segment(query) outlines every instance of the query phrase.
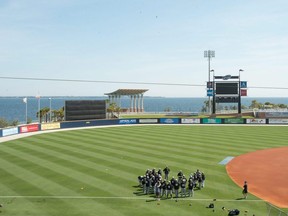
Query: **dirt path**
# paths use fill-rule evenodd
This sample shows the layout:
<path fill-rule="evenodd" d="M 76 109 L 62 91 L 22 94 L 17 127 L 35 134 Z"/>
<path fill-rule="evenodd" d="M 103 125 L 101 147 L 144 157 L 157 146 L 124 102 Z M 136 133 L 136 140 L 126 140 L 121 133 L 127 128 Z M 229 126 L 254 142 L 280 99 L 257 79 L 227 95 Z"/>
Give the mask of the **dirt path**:
<path fill-rule="evenodd" d="M 227 172 L 234 182 L 242 188 L 245 180 L 248 182 L 248 191 L 258 197 L 269 202 L 278 207 L 283 208 L 288 208 L 288 147 L 282 147 L 280 148 L 275 148 L 257 151 L 238 156 L 229 162 L 226 167 Z"/>

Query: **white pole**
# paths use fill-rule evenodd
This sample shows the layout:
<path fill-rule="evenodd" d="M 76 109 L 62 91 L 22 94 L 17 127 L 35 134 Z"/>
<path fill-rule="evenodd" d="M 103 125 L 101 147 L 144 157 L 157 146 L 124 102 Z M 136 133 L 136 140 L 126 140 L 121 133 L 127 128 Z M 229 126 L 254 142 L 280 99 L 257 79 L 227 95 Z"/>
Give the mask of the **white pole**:
<path fill-rule="evenodd" d="M 143 94 L 141 94 L 141 112 L 144 112 L 144 101 Z"/>
<path fill-rule="evenodd" d="M 41 123 L 41 119 L 40 110 L 40 97 L 38 97 L 38 113 L 39 123 Z"/>
<path fill-rule="evenodd" d="M 23 97 L 23 101 L 25 104 L 25 124 L 27 124 L 27 104 L 28 100 L 26 96 L 24 99 Z"/>
<path fill-rule="evenodd" d="M 27 109 L 28 105 L 27 107 L 28 100 L 26 98 L 26 111 L 25 116 L 26 116 L 25 120 L 26 120 L 25 124 L 29 123 L 28 122 L 28 116 L 27 118 L 28 113 Z"/>
<path fill-rule="evenodd" d="M 215 57 L 215 51 L 211 50 L 206 50 L 208 51 L 204 51 L 204 57 L 207 58 L 208 58 L 208 82 L 210 82 L 210 64 L 211 58 Z M 209 95 L 208 97 L 208 111 L 210 115 L 211 113 L 211 99 Z"/>
<path fill-rule="evenodd" d="M 40 97 L 39 93 L 36 97 L 38 100 L 38 117 L 39 125 L 41 123 L 40 112 Z"/>
<path fill-rule="evenodd" d="M 52 114 L 51 116 L 52 112 L 51 105 L 52 98 L 49 98 L 50 102 L 50 108 L 49 112 L 50 122 L 52 121 Z"/>

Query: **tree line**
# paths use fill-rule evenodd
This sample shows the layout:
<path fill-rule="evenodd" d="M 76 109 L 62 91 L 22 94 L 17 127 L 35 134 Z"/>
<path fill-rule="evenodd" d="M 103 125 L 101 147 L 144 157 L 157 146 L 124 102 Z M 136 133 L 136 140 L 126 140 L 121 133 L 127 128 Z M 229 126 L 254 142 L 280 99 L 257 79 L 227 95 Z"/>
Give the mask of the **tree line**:
<path fill-rule="evenodd" d="M 52 122 L 56 122 L 63 121 L 64 119 L 64 107 L 61 108 L 57 110 L 51 110 L 51 114 L 50 112 L 50 108 L 49 107 L 45 107 L 41 109 L 39 110 L 41 111 L 37 111 L 36 116 L 39 120 L 40 117 L 40 122 L 49 122 L 50 120 L 50 113 L 51 115 L 51 120 Z M 284 104 L 274 104 L 270 102 L 261 103 L 256 100 L 252 100 L 251 104 L 248 107 L 243 105 L 242 104 L 241 109 L 287 109 L 288 105 Z M 107 108 L 108 118 L 117 118 L 119 117 L 122 110 L 115 102 L 110 103 L 107 101 Z M 0 128 L 3 128 L 11 126 L 16 126 L 19 124 L 19 120 L 14 120 L 10 122 L 4 119 L 5 118 L 0 118 Z M 239 108 L 235 105 L 231 106 L 217 106 L 217 110 L 236 110 Z M 201 112 L 208 112 L 209 103 L 208 99 L 207 101 L 204 101 L 204 105 L 202 107 Z M 27 124 L 32 123 L 32 119 L 28 117 L 27 121 Z M 171 110 L 167 108 L 165 111 Z"/>
<path fill-rule="evenodd" d="M 50 120 L 50 109 L 49 107 L 45 107 L 41 109 L 39 110 L 41 111 L 37 111 L 36 116 L 38 120 L 40 117 L 40 122 L 49 122 Z M 51 110 L 51 122 L 56 122 L 63 121 L 64 119 L 64 107 L 61 108 L 57 110 Z M 4 128 L 12 126 L 16 126 L 19 125 L 19 121 L 17 120 L 9 121 L 3 118 L 0 118 L 0 128 Z M 28 124 L 32 123 L 32 119 L 30 117 L 28 118 L 26 123 Z"/>
<path fill-rule="evenodd" d="M 241 109 L 245 110 L 246 109 L 287 109 L 288 107 L 288 105 L 284 104 L 274 104 L 270 102 L 261 103 L 256 100 L 252 100 L 250 105 L 249 106 L 241 105 Z M 221 106 L 223 105 L 218 105 L 217 108 L 217 110 L 237 110 L 238 108 L 238 106 L 237 105 L 233 105 L 227 106 L 228 105 Z M 201 112 L 208 112 L 209 105 L 209 101 L 207 100 L 208 101 L 204 101 L 204 105 L 202 107 Z"/>

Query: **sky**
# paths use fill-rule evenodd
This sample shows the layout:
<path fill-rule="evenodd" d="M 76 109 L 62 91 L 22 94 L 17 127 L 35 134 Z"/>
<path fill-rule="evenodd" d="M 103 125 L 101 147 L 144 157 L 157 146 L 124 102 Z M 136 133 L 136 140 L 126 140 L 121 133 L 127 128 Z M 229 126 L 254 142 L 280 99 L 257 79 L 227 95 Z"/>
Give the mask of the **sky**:
<path fill-rule="evenodd" d="M 215 50 L 215 57 L 210 60 L 210 69 L 214 70 L 214 75 L 238 75 L 241 68 L 241 80 L 248 83 L 248 97 L 288 97 L 288 82 L 288 0 L 282 0 L 176 0 L 30 0 L 0 0 L 0 96 L 101 96 L 121 88 L 149 89 L 144 96 L 181 97 L 206 97 L 206 82 L 214 76 L 209 72 L 208 59 L 204 57 L 204 50 Z M 76 80 L 83 80 L 91 82 L 76 82 L 12 79 L 13 78 L 26 78 Z"/>

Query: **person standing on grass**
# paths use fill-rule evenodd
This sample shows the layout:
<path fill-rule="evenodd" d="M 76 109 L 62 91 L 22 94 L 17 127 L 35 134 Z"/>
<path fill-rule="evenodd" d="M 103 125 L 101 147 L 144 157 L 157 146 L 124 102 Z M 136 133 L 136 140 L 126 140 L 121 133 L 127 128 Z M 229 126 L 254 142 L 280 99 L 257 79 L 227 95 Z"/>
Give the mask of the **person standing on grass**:
<path fill-rule="evenodd" d="M 179 196 L 179 192 L 180 184 L 177 180 L 176 178 L 174 186 L 175 194 L 176 200 Z"/>
<path fill-rule="evenodd" d="M 162 171 L 160 167 L 157 172 L 159 176 L 163 177 L 162 176 Z"/>
<path fill-rule="evenodd" d="M 172 186 L 172 191 L 174 194 L 175 189 L 174 188 L 176 179 L 174 177 L 174 175 L 170 181 Z"/>
<path fill-rule="evenodd" d="M 179 182 L 182 180 L 183 174 L 182 170 L 180 170 L 177 175 L 178 179 L 178 183 Z"/>
<path fill-rule="evenodd" d="M 184 197 L 182 196 L 186 197 L 186 188 L 187 178 L 186 180 L 185 176 L 184 174 L 180 183 L 181 191 L 181 197 Z"/>
<path fill-rule="evenodd" d="M 198 185 L 199 183 L 198 187 L 200 191 L 201 190 L 203 181 L 202 176 L 203 175 L 199 175 L 198 178 Z"/>
<path fill-rule="evenodd" d="M 146 186 L 145 184 L 146 193 L 144 194 L 149 194 L 150 192 L 151 181 L 149 176 L 147 174 L 146 179 L 146 184 L 145 182 Z"/>
<path fill-rule="evenodd" d="M 163 195 L 167 196 L 167 184 L 165 178 L 161 183 L 161 197 L 165 196 Z"/>
<path fill-rule="evenodd" d="M 142 183 L 143 176 L 138 176 L 138 181 L 139 185 L 137 186 L 141 187 Z"/>
<path fill-rule="evenodd" d="M 145 175 L 142 179 L 141 183 L 142 185 L 143 193 L 146 193 L 146 177 Z"/>
<path fill-rule="evenodd" d="M 169 177 L 170 170 L 168 166 L 166 166 L 163 170 L 165 175 L 164 179 L 165 178 L 167 181 Z"/>
<path fill-rule="evenodd" d="M 161 189 L 161 181 L 157 181 L 159 182 L 156 182 L 155 187 L 156 200 L 159 201 L 160 201 Z"/>
<path fill-rule="evenodd" d="M 193 197 L 194 195 L 194 189 L 195 185 L 194 181 L 192 177 L 190 177 L 188 181 L 188 191 L 189 197 Z"/>
<path fill-rule="evenodd" d="M 168 199 L 169 195 L 171 199 L 172 197 L 172 189 L 173 187 L 170 181 L 169 180 L 166 186 L 167 192 L 166 196 Z"/>
<path fill-rule="evenodd" d="M 151 179 L 150 177 L 151 183 L 151 189 L 154 191 L 151 193 L 155 193 L 155 191 L 156 187 L 155 189 L 156 181 L 155 175 L 151 175 Z"/>
<path fill-rule="evenodd" d="M 201 187 L 204 188 L 205 186 L 205 181 L 206 177 L 204 173 L 202 171 L 201 175 L 202 179 L 202 183 Z"/>
<path fill-rule="evenodd" d="M 248 186 L 247 181 L 245 181 L 243 187 L 243 191 L 242 192 L 244 199 L 247 199 L 248 193 Z"/>

